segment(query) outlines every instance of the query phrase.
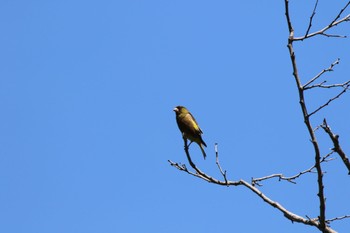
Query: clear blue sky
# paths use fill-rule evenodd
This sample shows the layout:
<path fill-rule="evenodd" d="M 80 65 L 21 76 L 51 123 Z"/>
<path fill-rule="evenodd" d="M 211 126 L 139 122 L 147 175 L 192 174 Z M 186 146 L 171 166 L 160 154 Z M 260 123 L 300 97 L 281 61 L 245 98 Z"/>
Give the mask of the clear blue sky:
<path fill-rule="evenodd" d="M 180 133 L 176 125 L 173 106 L 184 105 L 194 114 L 204 133 L 203 137 L 207 144 L 208 159 L 204 162 L 199 149 L 194 144 L 190 149 L 194 160 L 205 172 L 219 177 L 215 162 L 214 143 L 218 141 L 222 166 L 228 170 L 228 177 L 233 180 L 246 179 L 277 173 L 292 175 L 313 165 L 312 148 L 302 120 L 286 44 L 288 35 L 283 1 L 111 1 L 28 1 L 2 0 L 0 4 L 0 123 L 0 232 L 13 233 L 71 233 L 202 232 L 268 232 L 272 233 L 317 232 L 313 228 L 289 222 L 281 214 L 243 187 L 218 187 L 180 172 L 169 165 L 167 159 L 187 164 Z M 340 57 L 341 63 L 334 71 L 324 76 L 337 83 L 349 79 L 350 65 L 350 40 L 318 37 L 295 45 L 301 76 L 305 82 Z M 261 189 L 265 194 L 300 216 L 317 217 L 316 176 L 310 173 L 299 180 L 297 185 L 275 181 L 266 182 Z M 326 164 L 325 191 L 329 218 L 349 214 L 350 181 L 340 160 L 335 155 L 336 160 Z M 348 94 L 312 119 L 315 127 L 325 116 L 335 132 L 340 134 L 344 150 L 350 153 L 350 96 Z M 297 36 L 305 32 L 313 4 L 291 1 L 291 12 Z M 329 5 L 324 1 L 320 1 L 312 30 L 319 29 L 330 22 L 344 3 Z M 316 91 L 306 97 L 312 110 L 335 93 Z M 332 146 L 322 131 L 316 133 L 323 145 L 321 153 L 326 154 Z M 331 225 L 341 233 L 350 230 L 350 219 Z M 349 35 L 350 24 L 336 27 L 336 32 Z"/>

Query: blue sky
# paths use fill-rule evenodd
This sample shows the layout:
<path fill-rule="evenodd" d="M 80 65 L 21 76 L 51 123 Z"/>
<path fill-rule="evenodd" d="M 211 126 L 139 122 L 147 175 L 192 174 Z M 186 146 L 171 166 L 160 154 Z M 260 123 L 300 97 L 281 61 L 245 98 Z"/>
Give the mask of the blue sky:
<path fill-rule="evenodd" d="M 271 232 L 318 232 L 313 228 L 289 222 L 281 214 L 243 187 L 218 187 L 177 171 L 168 164 L 167 159 L 177 162 L 187 163 L 181 138 L 172 109 L 177 105 L 184 105 L 194 114 L 204 133 L 203 138 L 207 144 L 207 160 L 203 161 L 200 151 L 194 144 L 190 149 L 194 161 L 207 173 L 220 177 L 215 163 L 214 142 L 218 142 L 221 162 L 231 180 L 247 179 L 278 173 L 293 175 L 311 166 L 313 162 L 312 147 L 304 127 L 286 44 L 288 35 L 283 1 L 78 1 L 29 1 L 3 0 L 0 4 L 0 60 L 1 64 L 0 75 L 0 132 L 0 231 L 10 233 L 44 233 L 179 232 L 260 232 L 263 228 Z M 332 73 L 327 73 L 324 77 L 337 83 L 347 80 L 350 66 L 350 40 L 318 37 L 294 45 L 301 76 L 305 82 L 340 57 L 341 62 Z M 299 179 L 297 185 L 270 180 L 261 189 L 267 195 L 298 215 L 316 217 L 318 208 L 315 174 L 308 174 Z M 348 199 L 350 193 L 349 178 L 339 158 L 324 165 L 328 218 L 350 214 Z M 350 152 L 349 94 L 312 118 L 315 127 L 326 117 L 334 132 L 338 133 L 345 151 Z M 297 35 L 305 33 L 313 5 L 291 0 L 291 15 Z M 312 30 L 320 29 L 332 20 L 344 3 L 339 2 L 330 4 L 320 1 Z M 336 93 L 323 90 L 310 92 L 306 97 L 311 110 Z M 323 132 L 318 131 L 317 135 L 322 143 L 322 153 L 326 154 L 332 146 Z M 350 219 L 331 224 L 338 232 L 346 232 L 350 227 Z M 350 24 L 335 28 L 334 33 L 349 34 Z"/>

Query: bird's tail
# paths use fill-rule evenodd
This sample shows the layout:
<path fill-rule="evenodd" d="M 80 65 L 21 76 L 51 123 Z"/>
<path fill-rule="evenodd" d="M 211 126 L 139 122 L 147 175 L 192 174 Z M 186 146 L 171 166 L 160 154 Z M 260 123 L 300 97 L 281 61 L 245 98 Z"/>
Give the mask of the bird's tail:
<path fill-rule="evenodd" d="M 206 146 L 205 144 L 201 143 L 199 145 L 203 155 L 204 159 L 206 159 L 206 154 L 204 150 L 204 146 L 203 148 L 204 144 Z"/>

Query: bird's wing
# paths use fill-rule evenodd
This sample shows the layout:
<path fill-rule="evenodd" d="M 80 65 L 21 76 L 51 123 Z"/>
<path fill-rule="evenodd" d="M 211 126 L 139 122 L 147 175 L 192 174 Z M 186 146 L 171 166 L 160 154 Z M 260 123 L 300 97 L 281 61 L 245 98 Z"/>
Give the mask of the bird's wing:
<path fill-rule="evenodd" d="M 185 116 L 186 118 L 186 122 L 187 122 L 192 125 L 189 125 L 189 126 L 194 129 L 196 133 L 200 133 L 201 134 L 203 133 L 195 119 L 191 113 L 189 113 Z"/>

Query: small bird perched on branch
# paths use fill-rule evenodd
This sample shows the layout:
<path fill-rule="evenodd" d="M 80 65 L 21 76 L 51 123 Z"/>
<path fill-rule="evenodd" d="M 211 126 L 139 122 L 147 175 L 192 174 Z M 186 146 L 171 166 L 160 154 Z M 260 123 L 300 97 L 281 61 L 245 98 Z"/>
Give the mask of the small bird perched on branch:
<path fill-rule="evenodd" d="M 184 139 L 187 140 L 187 139 L 191 141 L 192 144 L 192 142 L 196 142 L 199 146 L 205 159 L 206 158 L 206 154 L 203 146 L 207 147 L 206 143 L 202 140 L 201 134 L 203 133 L 195 119 L 192 115 L 185 107 L 181 106 L 176 106 L 173 110 L 176 114 L 176 121 Z"/>

